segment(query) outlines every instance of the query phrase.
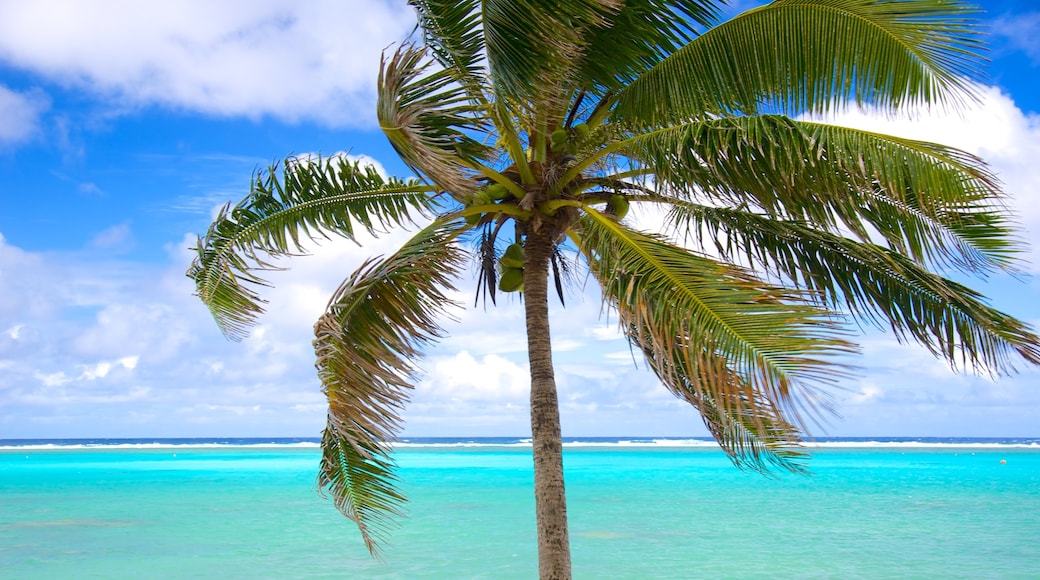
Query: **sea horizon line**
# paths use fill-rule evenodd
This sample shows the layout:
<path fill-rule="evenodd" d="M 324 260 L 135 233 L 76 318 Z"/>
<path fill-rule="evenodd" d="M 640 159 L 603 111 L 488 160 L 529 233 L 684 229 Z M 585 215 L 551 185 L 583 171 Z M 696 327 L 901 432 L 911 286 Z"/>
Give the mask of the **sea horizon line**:
<path fill-rule="evenodd" d="M 94 449 L 167 448 L 233 448 L 240 447 L 263 448 L 317 448 L 320 444 L 320 437 L 79 437 L 75 438 L 0 438 L 0 450 Z M 1040 448 L 1040 437 L 961 437 L 939 436 L 847 436 L 843 437 L 816 437 L 802 442 L 801 447 L 807 448 L 936 447 L 996 448 Z M 655 447 L 718 448 L 717 443 L 711 437 L 699 436 L 572 436 L 563 438 L 564 447 Z M 530 447 L 530 436 L 443 436 L 427 437 L 409 436 L 400 438 L 391 445 L 402 448 L 447 447 Z"/>

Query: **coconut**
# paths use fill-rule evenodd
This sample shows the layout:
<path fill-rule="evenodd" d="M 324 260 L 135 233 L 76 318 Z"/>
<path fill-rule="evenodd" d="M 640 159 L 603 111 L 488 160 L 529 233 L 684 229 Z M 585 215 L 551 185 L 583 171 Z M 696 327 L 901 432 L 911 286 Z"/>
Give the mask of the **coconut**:
<path fill-rule="evenodd" d="M 500 259 L 500 262 L 504 269 L 509 269 L 522 268 L 525 263 L 525 255 L 523 247 L 519 244 L 514 243 L 507 247 L 506 251 Z"/>
<path fill-rule="evenodd" d="M 575 134 L 579 139 L 583 139 L 587 137 L 590 133 L 590 129 L 588 125 L 584 123 L 581 123 L 576 125 L 572 128 Z"/>
<path fill-rule="evenodd" d="M 509 191 L 506 186 L 498 183 L 495 183 L 487 188 L 486 193 L 490 200 L 496 201 L 504 199 L 509 196 Z"/>
<path fill-rule="evenodd" d="M 611 196 L 608 200 L 607 206 L 608 210 L 616 216 L 619 220 L 624 218 L 627 214 L 629 210 L 629 202 L 623 195 L 617 194 Z"/>
<path fill-rule="evenodd" d="M 551 133 L 550 137 L 552 145 L 558 145 L 563 143 L 567 141 L 569 134 L 567 130 L 562 128 L 556 130 Z"/>
<path fill-rule="evenodd" d="M 523 290 L 523 268 L 508 268 L 503 271 L 498 284 L 499 289 L 504 292 L 514 292 Z"/>

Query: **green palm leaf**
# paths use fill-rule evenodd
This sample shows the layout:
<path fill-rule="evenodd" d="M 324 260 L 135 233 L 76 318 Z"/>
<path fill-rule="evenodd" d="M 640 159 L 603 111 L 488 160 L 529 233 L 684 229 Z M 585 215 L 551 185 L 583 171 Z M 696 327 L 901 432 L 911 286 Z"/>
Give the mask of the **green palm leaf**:
<path fill-rule="evenodd" d="M 584 51 L 579 78 L 582 85 L 599 93 L 617 90 L 635 79 L 644 71 L 691 40 L 695 35 L 692 26 L 710 27 L 716 22 L 719 12 L 716 2 L 709 0 L 626 0 L 616 14 L 608 15 L 606 25 L 592 27 L 586 34 L 587 46 Z"/>
<path fill-rule="evenodd" d="M 977 11 L 956 1 L 918 0 L 779 0 L 746 12 L 704 33 L 651 69 L 618 94 L 615 119 L 637 124 L 656 124 L 739 113 L 754 114 L 764 109 L 792 113 L 827 111 L 852 100 L 888 108 L 930 103 L 955 104 L 959 96 L 972 93 L 971 79 L 980 78 L 980 40 L 971 20 Z"/>
<path fill-rule="evenodd" d="M 794 414 L 795 422 L 800 424 L 800 408 L 815 413 L 816 387 L 833 383 L 844 371 L 830 357 L 853 349 L 836 326 L 829 312 L 812 306 L 796 292 L 764 284 L 745 271 L 693 253 L 651 235 L 634 231 L 587 207 L 588 215 L 580 221 L 580 249 L 603 288 L 606 299 L 615 307 L 628 338 L 644 352 L 660 379 L 681 397 L 705 406 L 705 419 L 733 437 L 744 431 L 733 428 L 758 422 L 756 433 L 763 438 L 761 446 L 742 446 L 737 440 L 721 442 L 733 455 L 758 466 L 754 454 L 742 454 L 741 450 L 762 450 L 789 440 L 788 422 L 778 408 Z M 779 439 L 767 445 L 769 432 L 775 432 Z"/>
<path fill-rule="evenodd" d="M 716 119 L 689 123 L 636 136 L 617 143 L 614 148 L 639 160 L 644 167 L 652 169 L 661 191 L 685 198 L 704 196 L 732 206 L 753 206 L 773 216 L 806 221 L 823 228 L 845 227 L 866 240 L 879 233 L 888 244 L 918 261 L 971 270 L 1007 269 L 1013 264 L 1016 245 L 1009 237 L 1011 229 L 999 204 L 1001 194 L 997 180 L 980 159 L 961 151 L 936 144 L 776 116 Z"/>
<path fill-rule="evenodd" d="M 303 254 L 301 238 L 315 239 L 336 235 L 352 239 L 358 226 L 373 234 L 411 221 L 413 214 L 429 211 L 428 186 L 384 178 L 372 167 L 341 157 L 311 161 L 291 159 L 286 161 L 279 180 L 277 166 L 256 174 L 251 183 L 250 194 L 235 206 L 225 205 L 205 236 L 198 239 L 196 258 L 186 274 L 196 282 L 196 293 L 207 306 L 224 334 L 233 339 L 242 338 L 264 308 L 257 289 L 267 285 L 258 272 L 277 268 L 269 261 L 273 257 Z"/>
<path fill-rule="evenodd" d="M 844 307 L 857 316 L 874 321 L 884 320 L 901 339 L 908 335 L 955 366 L 969 367 L 977 371 L 1005 374 L 1013 371 L 1015 354 L 1034 364 L 1040 363 L 1039 339 L 1027 325 L 985 304 L 980 294 L 960 284 L 930 272 L 897 252 L 873 244 L 860 242 L 815 229 L 804 223 L 782 221 L 743 211 L 684 203 L 673 205 L 672 217 L 678 230 L 692 232 L 704 247 L 713 245 L 729 259 L 745 258 L 753 264 L 811 291 L 829 306 Z"/>
<path fill-rule="evenodd" d="M 477 114 L 481 106 L 472 102 L 455 69 L 431 69 L 432 62 L 427 56 L 425 49 L 406 44 L 399 47 L 389 59 L 383 59 L 378 80 L 377 114 L 381 128 L 394 148 L 414 171 L 430 180 L 441 190 L 446 191 L 458 201 L 468 201 L 477 187 L 474 171 L 469 168 L 488 153 L 488 148 L 470 135 L 485 132 L 486 124 Z"/>
<path fill-rule="evenodd" d="M 424 41 L 433 56 L 441 66 L 452 71 L 454 79 L 466 89 L 469 99 L 474 102 L 484 102 L 487 76 L 480 0 L 409 0 L 409 4 L 415 7 Z"/>
<path fill-rule="evenodd" d="M 568 96 L 573 76 L 587 43 L 585 33 L 590 27 L 603 26 L 624 2 L 615 0 L 483 0 L 482 5 L 484 32 L 489 66 L 496 100 L 518 107 L 517 112 L 535 112 L 546 106 L 553 107 L 564 104 L 562 100 Z"/>
<path fill-rule="evenodd" d="M 685 361 L 682 352 L 673 352 L 671 360 L 663 361 L 656 358 L 661 354 L 645 346 L 643 352 L 650 366 L 659 377 L 675 374 L 675 380 L 664 382 L 665 386 L 677 396 L 697 409 L 710 433 L 738 468 L 769 475 L 775 468 L 799 474 L 808 474 L 803 462 L 808 456 L 798 448 L 802 442 L 798 427 L 786 419 L 781 409 L 769 399 L 754 398 L 754 391 L 720 359 L 707 366 L 715 373 L 715 380 L 723 380 L 731 386 L 724 389 L 712 388 L 706 382 L 704 374 L 694 375 L 673 372 L 668 369 L 683 368 Z"/>
<path fill-rule="evenodd" d="M 400 420 L 398 413 L 408 397 L 415 365 L 425 346 L 441 334 L 436 320 L 455 304 L 448 296 L 454 279 L 464 265 L 465 254 L 453 241 L 458 225 L 437 223 L 420 232 L 388 259 L 364 263 L 335 293 L 326 312 L 314 327 L 318 375 L 329 402 L 328 422 L 322 440 L 323 456 L 319 476 L 319 488 L 330 491 L 339 510 L 356 522 L 369 550 L 377 556 L 406 499 L 400 492 L 389 445 L 396 437 Z"/>

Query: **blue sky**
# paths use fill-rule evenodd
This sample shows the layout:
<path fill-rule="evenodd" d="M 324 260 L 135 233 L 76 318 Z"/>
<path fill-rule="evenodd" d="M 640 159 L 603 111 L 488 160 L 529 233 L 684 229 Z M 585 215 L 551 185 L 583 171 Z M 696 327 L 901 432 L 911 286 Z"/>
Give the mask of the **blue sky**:
<path fill-rule="evenodd" d="M 114 0 L 92 3 L 0 1 L 0 438 L 160 436 L 318 436 L 326 408 L 313 372 L 310 327 L 338 282 L 368 256 L 390 252 L 406 237 L 401 232 L 357 244 L 326 243 L 275 276 L 269 311 L 251 337 L 233 344 L 221 336 L 184 276 L 195 240 L 221 204 L 244 196 L 252 170 L 291 154 L 349 152 L 402 176 L 405 170 L 374 125 L 374 83 L 381 49 L 409 34 L 415 20 L 404 3 L 364 0 L 292 2 L 271 0 L 153 3 Z M 1022 226 L 1021 237 L 1031 245 L 1022 277 L 973 281 L 1000 308 L 1036 325 L 1040 317 L 1040 7 L 1026 0 L 985 3 L 990 62 L 980 105 L 959 115 L 920 113 L 912 120 L 883 118 L 867 110 L 843 115 L 836 121 L 948 143 L 984 156 L 1001 176 Z M 832 393 L 839 414 L 815 435 L 1040 436 L 1040 372 L 1030 369 L 998 381 L 953 372 L 921 350 L 874 331 L 864 334 L 858 374 Z M 405 414 L 407 436 L 528 434 L 526 362 L 519 301 L 506 299 L 496 310 L 466 310 L 444 326 L 450 334 L 421 363 L 426 372 Z M 565 435 L 706 435 L 694 411 L 676 400 L 634 361 L 610 320 L 601 319 L 599 296 L 576 288 L 564 309 L 554 307 L 556 356 Z M 472 305 L 472 278 L 465 279 L 458 298 Z"/>

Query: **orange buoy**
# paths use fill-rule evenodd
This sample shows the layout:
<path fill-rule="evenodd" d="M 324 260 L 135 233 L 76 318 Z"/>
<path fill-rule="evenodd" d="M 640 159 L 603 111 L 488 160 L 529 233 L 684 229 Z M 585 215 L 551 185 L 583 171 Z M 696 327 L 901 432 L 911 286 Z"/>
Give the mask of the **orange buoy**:
<path fill-rule="evenodd" d="M 1004 459 L 1001 459 L 1000 462 L 1001 465 L 1003 465 L 1007 463 L 1008 462 Z"/>

